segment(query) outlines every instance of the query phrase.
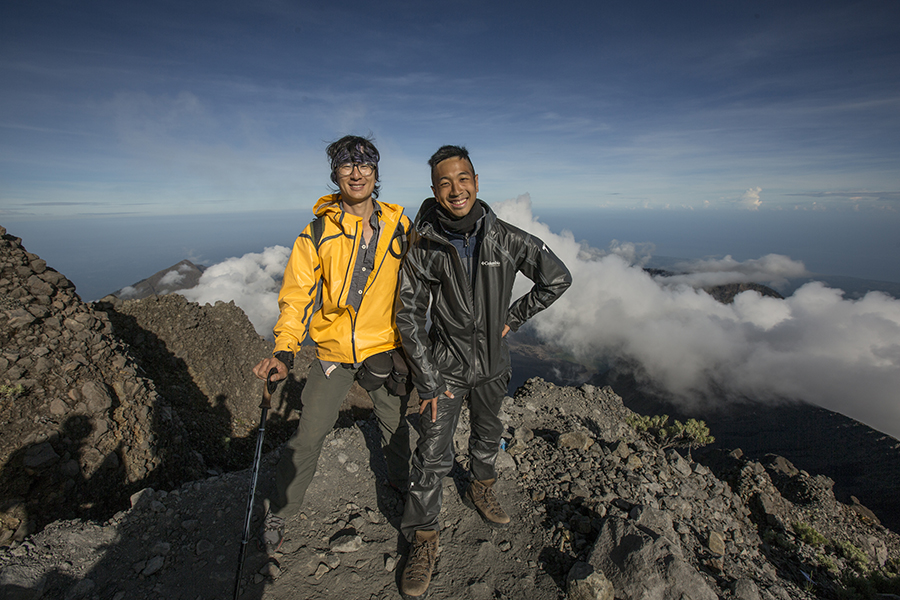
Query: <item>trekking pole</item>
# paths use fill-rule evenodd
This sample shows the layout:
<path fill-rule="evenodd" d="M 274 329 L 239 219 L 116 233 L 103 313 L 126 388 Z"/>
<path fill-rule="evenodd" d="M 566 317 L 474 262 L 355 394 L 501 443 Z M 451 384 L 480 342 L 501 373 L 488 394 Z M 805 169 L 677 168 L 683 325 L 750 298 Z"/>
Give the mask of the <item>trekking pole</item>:
<path fill-rule="evenodd" d="M 261 419 L 258 433 L 252 470 L 246 514 L 238 560 L 238 564 L 234 589 L 234 600 L 238 600 L 240 592 L 240 581 L 245 558 L 246 548 L 250 535 L 250 526 L 258 475 L 261 459 L 267 413 L 271 405 L 271 397 L 279 382 L 271 380 L 272 375 L 277 373 L 277 369 L 273 367 L 268 373 L 263 392 L 263 398 L 261 404 Z"/>

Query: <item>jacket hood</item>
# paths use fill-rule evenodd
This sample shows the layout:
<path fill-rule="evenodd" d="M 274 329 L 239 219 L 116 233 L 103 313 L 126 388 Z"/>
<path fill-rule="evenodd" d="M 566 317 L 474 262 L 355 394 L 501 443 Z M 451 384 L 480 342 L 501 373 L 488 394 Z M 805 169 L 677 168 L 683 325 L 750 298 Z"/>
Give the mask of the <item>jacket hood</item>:
<path fill-rule="evenodd" d="M 344 230 L 348 232 L 352 232 L 359 218 L 351 214 L 344 211 L 341 206 L 340 198 L 340 194 L 336 193 L 321 197 L 316 203 L 313 210 L 316 217 L 327 216 Z M 381 219 L 387 222 L 396 222 L 401 216 L 403 212 L 402 207 L 384 202 L 374 200 L 381 211 Z"/>
<path fill-rule="evenodd" d="M 333 217 L 338 217 L 339 213 L 343 212 L 340 203 L 340 194 L 330 194 L 320 198 L 316 203 L 313 210 L 316 217 L 319 217 L 331 213 Z"/>

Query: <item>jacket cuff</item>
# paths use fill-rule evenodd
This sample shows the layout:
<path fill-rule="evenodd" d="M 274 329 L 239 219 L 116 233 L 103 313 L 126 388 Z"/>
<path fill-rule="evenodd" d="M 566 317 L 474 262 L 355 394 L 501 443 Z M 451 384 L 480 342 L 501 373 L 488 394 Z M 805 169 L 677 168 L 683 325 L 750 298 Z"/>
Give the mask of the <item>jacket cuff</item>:
<path fill-rule="evenodd" d="M 506 321 L 505 325 L 509 325 L 511 332 L 517 332 L 520 327 L 524 324 L 524 321 L 520 321 L 510 314 Z"/>
<path fill-rule="evenodd" d="M 294 353 L 287 351 L 278 351 L 274 353 L 274 358 L 279 360 L 286 365 L 288 371 L 292 370 L 294 362 Z"/>
<path fill-rule="evenodd" d="M 417 388 L 420 400 L 422 399 L 427 400 L 438 397 L 448 390 L 446 386 L 443 387 L 438 389 L 422 391 Z"/>

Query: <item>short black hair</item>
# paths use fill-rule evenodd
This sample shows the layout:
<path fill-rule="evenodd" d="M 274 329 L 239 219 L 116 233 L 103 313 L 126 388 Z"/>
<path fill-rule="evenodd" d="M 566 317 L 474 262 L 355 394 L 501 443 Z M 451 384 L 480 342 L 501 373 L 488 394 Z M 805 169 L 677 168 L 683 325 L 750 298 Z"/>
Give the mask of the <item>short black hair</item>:
<path fill-rule="evenodd" d="M 469 156 L 469 152 L 464 146 L 444 145 L 435 152 L 428 161 L 428 163 L 433 173 L 435 167 L 444 160 L 451 158 L 458 158 L 467 160 L 472 168 L 474 175 L 474 166 Z"/>
<path fill-rule="evenodd" d="M 340 165 L 346 163 L 365 163 L 374 165 L 374 174 L 376 183 L 372 197 L 377 198 L 380 192 L 378 163 L 381 157 L 371 138 L 351 135 L 347 135 L 327 145 L 326 152 L 331 164 L 331 181 L 338 186 L 338 179 L 337 170 Z"/>

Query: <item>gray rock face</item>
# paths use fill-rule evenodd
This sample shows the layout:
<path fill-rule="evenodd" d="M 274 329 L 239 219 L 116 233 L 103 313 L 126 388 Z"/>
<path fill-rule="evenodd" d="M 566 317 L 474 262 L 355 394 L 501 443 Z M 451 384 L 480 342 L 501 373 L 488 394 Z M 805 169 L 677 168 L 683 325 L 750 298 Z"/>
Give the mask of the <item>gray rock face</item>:
<path fill-rule="evenodd" d="M 129 492 L 151 483 L 166 485 L 202 474 L 199 463 L 185 443 L 187 437 L 180 421 L 146 379 L 139 376 L 128 348 L 114 335 L 108 317 L 80 300 L 72 283 L 22 246 L 21 241 L 0 228 L 0 383 L 4 392 L 0 398 L 0 544 L 11 543 L 54 519 L 68 516 L 101 517 L 126 501 Z"/>
<path fill-rule="evenodd" d="M 138 367 L 153 381 L 157 391 L 168 399 L 175 410 L 194 413 L 205 422 L 195 426 L 189 419 L 186 423 L 195 446 L 209 446 L 209 440 L 197 439 L 213 435 L 190 431 L 193 427 L 217 429 L 219 438 L 243 438 L 253 434 L 258 426 L 260 383 L 251 373 L 252 365 L 271 353 L 272 345 L 259 336 L 242 311 L 232 303 L 217 302 L 214 306 L 203 306 L 187 301 L 183 296 L 173 294 L 165 296 L 153 296 L 140 300 L 118 300 L 98 302 L 95 306 L 109 317 L 114 335 L 129 345 Z M 230 461 L 225 448 L 201 450 L 211 465 L 220 468 L 236 468 Z M 297 389 L 282 385 L 276 393 L 274 412 L 283 416 L 287 413 L 286 395 Z M 298 361 L 298 368 L 304 367 L 302 357 Z"/>
<path fill-rule="evenodd" d="M 0 382 L 4 386 L 0 406 L 0 545 L 16 540 L 16 532 L 32 531 L 55 519 L 79 517 L 104 518 L 127 506 L 129 495 L 146 486 L 165 488 L 215 472 L 243 468 L 251 462 L 259 422 L 261 386 L 249 370 L 260 359 L 271 354 L 272 345 L 257 334 L 243 313 L 232 303 L 200 306 L 177 295 L 125 301 L 114 298 L 91 304 L 83 303 L 68 280 L 22 246 L 21 240 L 1 231 L 0 244 Z M 287 438 L 295 427 L 301 384 L 294 375 L 276 392 L 266 438 L 270 448 Z M 313 355 L 308 347 L 298 355 L 296 370 L 303 373 Z"/>
<path fill-rule="evenodd" d="M 589 564 L 608 577 L 616 591 L 616 595 L 624 600 L 679 600 L 686 598 L 701 600 L 717 600 L 717 596 L 707 584 L 694 567 L 685 560 L 678 542 L 645 525 L 638 525 L 639 521 L 629 521 L 619 518 L 610 518 L 605 521 L 589 559 Z M 661 522 L 654 518 L 655 523 Z"/>
<path fill-rule="evenodd" d="M 112 399 L 104 386 L 96 381 L 89 381 L 82 386 L 81 391 L 82 397 L 87 404 L 88 409 L 93 413 L 99 413 L 111 407 L 112 403 Z"/>
<path fill-rule="evenodd" d="M 592 566 L 587 563 L 579 561 L 570 569 L 567 579 L 567 596 L 569 600 L 615 600 L 615 590 L 611 582 L 600 572 L 594 570 Z"/>
<path fill-rule="evenodd" d="M 833 554 L 822 560 L 824 548 L 804 545 L 794 527 L 798 523 L 810 525 L 827 538 L 841 540 L 865 553 L 870 564 L 881 563 L 886 553 L 867 543 L 874 532 L 891 556 L 900 556 L 900 538 L 871 519 L 859 518 L 862 511 L 836 501 L 827 481 L 789 467 L 783 459 L 757 463 L 741 458 L 741 452 L 711 454 L 709 466 L 688 460 L 675 449 L 661 451 L 632 430 L 618 427 L 630 413 L 610 388 L 561 388 L 537 379 L 529 380 L 505 409 L 510 419 L 510 441 L 516 440 L 514 458 L 517 476 L 532 500 L 546 509 L 546 545 L 589 565 L 590 572 L 603 574 L 613 585 L 616 598 L 686 598 L 802 598 L 816 595 L 803 590 L 804 582 L 781 579 L 767 557 L 777 555 L 779 561 L 796 561 L 798 572 L 821 560 L 833 561 L 838 570 L 849 560 Z M 595 442 L 591 445 L 558 443 L 573 438 L 573 432 L 586 432 Z M 525 429 L 540 433 L 524 444 L 515 432 Z M 803 501 L 798 504 L 786 499 L 781 490 Z M 560 561 L 559 568 L 569 573 L 572 564 Z M 827 581 L 828 573 L 817 571 L 813 576 Z"/>
<path fill-rule="evenodd" d="M 59 459 L 59 455 L 55 452 L 51 444 L 47 442 L 45 442 L 32 446 L 27 449 L 22 463 L 27 467 L 35 469 L 43 467 L 54 463 Z"/>
<path fill-rule="evenodd" d="M 813 571 L 814 587 L 802 579 L 817 554 L 827 554 L 839 570 L 853 569 L 850 561 L 821 546 L 808 548 L 792 530 L 772 530 L 765 515 L 750 507 L 758 495 L 778 496 L 772 479 L 778 472 L 731 455 L 708 467 L 654 447 L 634 432 L 607 438 L 595 432 L 620 435 L 615 422 L 628 414 L 612 390 L 561 388 L 533 379 L 514 397 L 503 400 L 507 445 L 521 431 L 521 453 L 498 460 L 497 494 L 514 519 L 514 527 L 492 531 L 461 499 L 465 474 L 448 477 L 441 520 L 439 568 L 434 578 L 432 598 L 526 598 L 530 600 L 660 598 L 768 600 L 817 598 L 828 583 L 824 570 Z M 77 521 L 57 522 L 0 552 L 0 576 L 44 586 L 45 597 L 63 597 L 85 580 L 93 586 L 87 597 L 228 596 L 233 582 L 233 556 L 239 542 L 248 474 L 244 471 L 202 479 L 169 491 L 145 489 L 131 497 L 131 506 L 98 527 Z M 284 546 L 274 559 L 251 551 L 242 581 L 250 596 L 286 600 L 297 597 L 321 598 L 396 597 L 397 569 L 402 569 L 405 548 L 397 543 L 401 499 L 380 482 L 384 469 L 375 465 L 348 473 L 346 463 L 369 464 L 373 458 L 371 443 L 378 435 L 374 417 L 336 428 L 328 437 L 301 515 L 288 521 Z M 784 522 L 804 521 L 870 557 L 868 565 L 900 559 L 900 541 L 894 533 L 862 520 L 852 508 L 824 495 L 813 505 L 796 505 L 782 498 L 779 504 Z M 559 446 L 560 436 L 577 431 L 594 440 L 588 448 Z M 260 482 L 271 481 L 277 452 L 264 456 Z M 63 583 L 47 574 L 65 572 Z M 462 430 L 467 431 L 468 416 L 464 414 Z"/>

